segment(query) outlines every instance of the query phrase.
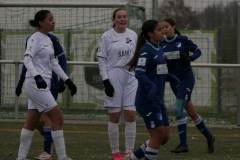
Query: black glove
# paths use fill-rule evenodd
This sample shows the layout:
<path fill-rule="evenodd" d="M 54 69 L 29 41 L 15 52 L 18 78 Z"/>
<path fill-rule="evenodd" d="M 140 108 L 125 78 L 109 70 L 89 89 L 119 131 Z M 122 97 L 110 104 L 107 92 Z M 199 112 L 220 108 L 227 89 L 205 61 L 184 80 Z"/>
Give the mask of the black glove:
<path fill-rule="evenodd" d="M 37 84 L 38 89 L 46 89 L 47 85 L 46 83 L 41 76 L 42 75 L 38 75 L 34 77 L 35 81 L 36 81 L 36 86 Z"/>
<path fill-rule="evenodd" d="M 193 61 L 192 57 L 190 56 L 191 57 L 183 56 L 179 59 L 181 59 L 182 63 L 190 63 L 188 62 Z"/>
<path fill-rule="evenodd" d="M 114 89 L 109 80 L 110 79 L 107 79 L 103 81 L 103 82 L 105 89 L 105 94 L 110 97 L 113 97 Z"/>
<path fill-rule="evenodd" d="M 64 91 L 66 87 L 63 80 L 61 78 L 58 83 L 58 93 L 60 93 L 64 92 Z"/>
<path fill-rule="evenodd" d="M 19 97 L 22 92 L 22 90 L 23 82 L 19 80 L 18 84 L 15 91 L 15 94 Z"/>
<path fill-rule="evenodd" d="M 71 96 L 75 95 L 77 91 L 77 89 L 74 83 L 69 79 L 68 78 L 65 82 L 65 83 L 71 91 Z"/>

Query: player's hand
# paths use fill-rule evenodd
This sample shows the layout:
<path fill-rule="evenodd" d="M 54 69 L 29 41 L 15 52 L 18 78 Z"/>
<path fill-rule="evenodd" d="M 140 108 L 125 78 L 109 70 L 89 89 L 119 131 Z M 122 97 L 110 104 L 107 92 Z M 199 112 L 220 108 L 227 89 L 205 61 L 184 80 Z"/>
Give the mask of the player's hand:
<path fill-rule="evenodd" d="M 42 75 L 38 75 L 34 77 L 34 78 L 36 82 L 36 86 L 37 84 L 38 89 L 46 89 L 47 88 L 47 84 L 46 83 L 41 76 Z"/>
<path fill-rule="evenodd" d="M 189 61 L 193 61 L 192 57 L 183 56 L 180 58 L 183 64 L 184 62 L 185 64 L 191 62 Z"/>
<path fill-rule="evenodd" d="M 65 82 L 65 83 L 71 91 L 71 96 L 75 95 L 77 91 L 77 88 L 73 82 L 69 79 L 68 78 Z"/>
<path fill-rule="evenodd" d="M 15 91 L 15 94 L 19 97 L 22 92 L 22 90 L 23 82 L 19 80 L 18 84 Z"/>
<path fill-rule="evenodd" d="M 64 91 L 66 87 L 63 80 L 61 78 L 58 83 L 58 93 L 60 93 L 64 92 Z"/>
<path fill-rule="evenodd" d="M 110 79 L 107 79 L 103 81 L 103 82 L 105 89 L 105 94 L 110 97 L 113 97 L 114 89 L 109 80 Z"/>
<path fill-rule="evenodd" d="M 181 84 L 182 83 L 177 83 L 179 84 L 175 84 L 177 85 L 175 86 L 177 90 L 180 86 Z"/>

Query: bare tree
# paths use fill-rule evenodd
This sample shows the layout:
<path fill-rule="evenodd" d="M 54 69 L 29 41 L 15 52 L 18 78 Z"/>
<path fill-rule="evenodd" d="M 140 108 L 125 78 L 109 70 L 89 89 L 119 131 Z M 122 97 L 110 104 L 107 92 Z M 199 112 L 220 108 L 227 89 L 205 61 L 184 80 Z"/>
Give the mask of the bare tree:
<path fill-rule="evenodd" d="M 160 22 L 163 18 L 168 17 L 170 17 L 174 19 L 176 23 L 178 29 L 186 29 L 184 28 L 193 29 L 199 29 L 200 26 L 198 20 L 196 13 L 196 12 L 191 9 L 191 7 L 185 5 L 184 0 L 165 0 L 164 2 L 160 4 L 159 11 L 159 18 Z"/>
<path fill-rule="evenodd" d="M 238 5 L 237 1 L 229 2 L 225 7 L 222 3 L 214 4 L 205 8 L 198 16 L 200 20 L 200 24 L 202 29 L 207 30 L 215 30 L 217 27 L 219 32 L 220 37 L 216 37 L 220 47 L 221 54 L 219 58 L 221 59 L 221 63 L 237 63 L 237 46 L 238 16 Z"/>
<path fill-rule="evenodd" d="M 222 19 L 221 21 L 222 17 L 221 19 L 223 12 L 223 4 L 221 3 L 217 4 L 214 4 L 207 7 L 200 13 L 198 15 L 200 23 L 201 28 L 207 30 L 212 30 L 222 25 L 221 24 Z"/>

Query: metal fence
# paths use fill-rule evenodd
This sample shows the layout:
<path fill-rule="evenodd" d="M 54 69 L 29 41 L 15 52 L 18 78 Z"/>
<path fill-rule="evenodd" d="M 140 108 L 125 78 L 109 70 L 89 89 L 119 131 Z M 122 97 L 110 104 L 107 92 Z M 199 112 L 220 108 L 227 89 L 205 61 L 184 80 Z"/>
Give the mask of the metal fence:
<path fill-rule="evenodd" d="M 127 2 L 138 7 L 129 9 L 129 13 L 131 17 L 130 28 L 138 32 L 144 19 L 157 19 L 160 21 L 165 17 L 172 17 L 176 22 L 177 27 L 183 35 L 186 35 L 196 43 L 202 51 L 202 55 L 196 62 L 192 64 L 196 79 L 196 83 L 192 98 L 198 112 L 207 117 L 209 122 L 218 123 L 224 123 L 227 121 L 239 125 L 240 121 L 237 117 L 238 107 L 240 103 L 240 88 L 239 71 L 235 67 L 239 65 L 240 59 L 239 52 L 240 48 L 239 41 L 240 33 L 238 25 L 240 14 L 238 1 L 230 0 L 151 0 L 147 1 L 143 0 L 121 0 L 121 2 Z M 63 11 L 55 10 L 55 12 L 58 18 L 56 19 L 58 26 L 54 34 L 58 37 L 61 44 L 69 61 L 79 61 L 83 64 L 74 63 L 71 67 L 70 76 L 74 81 L 79 89 L 77 96 L 70 98 L 67 91 L 59 96 L 58 101 L 65 115 L 75 115 L 80 115 L 94 119 L 101 119 L 102 114 L 106 111 L 101 112 L 103 96 L 101 78 L 99 77 L 98 68 L 95 64 L 96 62 L 95 52 L 101 35 L 105 30 L 111 27 L 111 16 L 112 10 L 108 10 L 99 8 L 93 10 L 87 9 L 80 9 L 70 10 L 66 7 Z M 11 118 L 24 116 L 24 112 L 21 110 L 15 115 L 6 108 L 15 108 L 25 108 L 27 100 L 23 88 L 23 93 L 16 104 L 15 90 L 16 80 L 21 69 L 21 64 L 17 63 L 23 58 L 25 40 L 33 31 L 27 24 L 28 20 L 38 8 L 17 7 L 19 9 L 5 8 L 0 7 L 0 33 L 1 45 L 0 54 L 1 60 L 13 60 L 16 62 L 12 64 L 1 63 L 0 85 L 1 91 L 1 108 L 0 116 Z M 165 98 L 165 102 L 171 112 L 174 101 L 174 97 L 168 85 L 166 85 Z M 119 2 L 116 0 L 84 0 L 80 2 L 100 3 Z M 16 4 L 26 2 L 39 2 L 32 0 L 3 0 L 1 3 L 7 2 Z M 59 0 L 59 2 L 77 2 L 77 0 Z M 202 64 L 212 64 L 209 66 L 204 66 L 197 67 L 195 63 Z M 90 62 L 95 65 L 85 65 L 86 62 Z M 235 65 L 233 66 L 224 67 L 224 64 Z M 49 0 L 46 2 L 53 2 L 53 0 Z M 98 117 L 94 116 L 101 113 Z M 72 24 L 66 26 L 63 24 Z M 217 67 L 213 65 L 221 65 Z M 73 20 L 78 19 L 78 21 Z"/>
<path fill-rule="evenodd" d="M 206 123 L 221 124 L 238 124 L 237 113 L 239 111 L 237 99 L 239 94 L 237 90 L 236 81 L 237 83 L 237 72 L 240 65 L 238 64 L 222 64 L 192 63 L 192 66 L 195 73 L 196 83 L 192 96 L 193 97 L 193 101 L 199 113 L 206 118 Z M 70 75 L 78 89 L 78 93 L 73 97 L 71 97 L 67 90 L 63 93 L 59 95 L 58 102 L 66 119 L 97 120 L 107 120 L 106 112 L 103 106 L 103 98 L 104 94 L 103 90 L 102 81 L 98 69 L 97 62 L 89 62 L 69 61 L 68 65 L 73 67 L 76 71 Z M 26 117 L 27 98 L 24 92 L 24 86 L 23 88 L 23 92 L 19 98 L 15 94 L 15 89 L 18 82 L 19 73 L 19 69 L 22 65 L 22 61 L 5 60 L 1 60 L 0 64 L 3 70 L 5 65 L 11 65 L 14 69 L 9 73 L 16 76 L 14 79 L 3 78 L 1 82 L 1 107 L 0 118 L 5 119 L 13 119 L 18 120 Z M 169 113 L 173 113 L 173 110 L 175 98 L 168 84 L 167 83 L 165 91 L 165 102 L 168 109 Z M 217 72 L 220 68 L 224 76 L 213 77 L 212 73 L 206 71 Z M 218 78 L 220 82 L 216 82 Z"/>

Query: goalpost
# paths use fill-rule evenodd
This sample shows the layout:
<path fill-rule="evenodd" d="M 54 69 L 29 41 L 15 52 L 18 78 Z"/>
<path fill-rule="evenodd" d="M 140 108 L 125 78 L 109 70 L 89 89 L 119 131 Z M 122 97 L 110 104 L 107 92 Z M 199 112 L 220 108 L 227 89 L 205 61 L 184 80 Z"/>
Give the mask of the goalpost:
<path fill-rule="evenodd" d="M 128 12 L 129 22 L 128 27 L 138 33 L 145 19 L 145 11 L 144 7 L 131 5 L 127 2 L 50 2 L 38 3 L 0 2 L 0 52 L 1 60 L 12 60 L 19 61 L 23 59 L 26 38 L 34 32 L 34 29 L 28 25 L 29 19 L 33 19 L 36 12 L 42 9 L 50 10 L 53 13 L 56 24 L 53 34 L 57 36 L 63 48 L 68 61 L 73 61 L 90 62 L 96 62 L 96 51 L 101 36 L 104 32 L 112 27 L 112 13 L 117 8 L 123 8 Z M 78 93 L 72 98 L 69 97 L 68 91 L 66 91 L 62 94 L 59 94 L 58 103 L 62 106 L 66 106 L 66 109 L 76 109 L 91 110 L 91 114 L 95 114 L 97 109 L 103 108 L 103 90 L 102 81 L 100 76 L 98 66 L 89 64 L 87 65 L 69 65 L 68 70 L 68 74 L 74 81 L 78 88 Z M 15 99 L 15 87 L 19 78 L 19 74 L 14 74 L 15 66 L 11 64 L 0 64 L 2 73 L 0 78 L 1 84 L 0 88 L 1 92 L 1 107 L 10 107 L 15 105 L 25 107 L 27 99 L 23 88 L 22 93 L 17 102 Z M 18 70 L 20 74 L 22 65 L 20 65 Z"/>

